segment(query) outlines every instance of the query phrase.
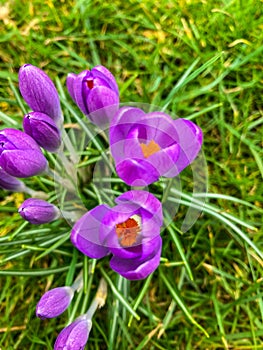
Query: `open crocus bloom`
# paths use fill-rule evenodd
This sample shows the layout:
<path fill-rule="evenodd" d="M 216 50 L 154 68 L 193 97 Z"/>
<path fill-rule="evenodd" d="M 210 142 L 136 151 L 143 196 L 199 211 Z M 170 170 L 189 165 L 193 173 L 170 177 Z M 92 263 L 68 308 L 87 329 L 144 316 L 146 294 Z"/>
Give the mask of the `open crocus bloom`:
<path fill-rule="evenodd" d="M 117 204 L 113 209 L 105 205 L 100 205 L 91 210 L 79 219 L 74 226 L 71 233 L 71 241 L 80 251 L 91 258 L 101 258 L 109 254 L 113 254 L 110 263 L 111 268 L 126 278 L 132 280 L 142 279 L 146 277 L 159 266 L 162 244 L 162 240 L 160 236 L 160 230 L 163 220 L 161 202 L 151 194 L 145 191 L 139 190 L 131 190 L 114 199 Z"/>
<path fill-rule="evenodd" d="M 117 110 L 119 102 L 119 93 L 117 84 L 115 79 L 111 72 L 103 66 L 99 65 L 89 70 L 85 70 L 77 75 L 73 73 L 68 74 L 67 79 L 67 88 L 71 97 L 85 115 L 95 124 L 100 126 L 105 125 Z"/>
<path fill-rule="evenodd" d="M 136 186 L 143 186 L 148 185 L 158 180 L 160 176 L 169 177 L 173 177 L 177 175 L 194 160 L 200 150 L 202 142 L 202 131 L 198 126 L 189 120 L 181 119 L 174 120 L 167 114 L 159 112 L 146 113 L 140 109 L 131 107 L 122 107 L 116 114 L 112 121 L 110 129 L 110 142 L 111 152 L 116 164 L 116 170 L 119 177 L 129 185 Z"/>

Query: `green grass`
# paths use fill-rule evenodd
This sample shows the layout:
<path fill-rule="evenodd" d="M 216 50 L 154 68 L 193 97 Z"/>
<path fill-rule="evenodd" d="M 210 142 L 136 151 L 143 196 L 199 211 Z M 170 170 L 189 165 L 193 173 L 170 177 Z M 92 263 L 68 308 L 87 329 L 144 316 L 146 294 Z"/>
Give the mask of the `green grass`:
<path fill-rule="evenodd" d="M 104 350 L 141 349 L 182 350 L 263 349 L 263 310 L 262 295 L 263 251 L 262 212 L 263 178 L 262 145 L 263 134 L 262 95 L 263 13 L 262 2 L 258 0 L 209 1 L 160 1 L 159 5 L 151 0 L 105 1 L 1 1 L 0 19 L 4 25 L 1 37 L 0 59 L 0 128 L 21 126 L 23 113 L 27 108 L 19 96 L 17 85 L 17 71 L 22 64 L 31 63 L 44 69 L 58 85 L 66 121 L 76 123 L 82 116 L 70 99 L 64 86 L 67 72 L 77 72 L 101 63 L 111 70 L 119 84 L 122 102 L 148 103 L 167 110 L 172 114 L 191 119 L 204 130 L 203 152 L 207 163 L 209 184 L 208 195 L 198 193 L 191 200 L 191 174 L 186 170 L 181 177 L 184 192 L 180 199 L 173 191 L 172 204 L 179 207 L 173 224 L 162 232 L 163 246 L 161 265 L 155 273 L 144 281 L 128 282 L 109 269 L 107 258 L 97 261 L 96 265 L 74 249 L 68 239 L 70 228 L 66 222 L 61 220 L 37 227 L 23 222 L 16 211 L 25 198 L 23 194 L 0 191 L 0 316 L 0 348 L 5 350 L 14 349 L 52 349 L 57 333 L 92 300 L 102 275 L 106 278 L 108 285 L 108 297 L 105 307 L 96 313 L 87 348 Z M 57 319 L 42 321 L 35 317 L 35 305 L 45 290 L 70 283 L 83 265 L 85 281 L 84 292 L 76 297 L 76 305 Z M 50 178 L 32 178 L 25 180 L 29 187 L 49 193 L 50 199 L 55 201 L 56 193 Z M 202 213 L 193 226 L 183 234 L 181 228 L 189 206 L 199 208 L 203 203 L 206 198 Z M 92 144 L 81 166 L 96 163 L 102 140 L 96 139 L 96 143 Z M 104 200 L 107 193 L 90 187 L 86 193 L 87 205 Z M 112 191 L 123 191 L 117 182 L 112 184 Z M 55 159 L 49 158 L 52 165 Z"/>

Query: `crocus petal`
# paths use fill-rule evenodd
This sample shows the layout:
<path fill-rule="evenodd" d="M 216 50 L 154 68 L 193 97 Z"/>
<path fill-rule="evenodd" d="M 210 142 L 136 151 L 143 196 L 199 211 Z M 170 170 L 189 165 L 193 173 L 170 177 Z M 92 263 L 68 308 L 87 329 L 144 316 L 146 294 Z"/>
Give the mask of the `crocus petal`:
<path fill-rule="evenodd" d="M 38 145 L 42 147 L 50 152 L 57 152 L 61 144 L 61 139 L 60 132 L 54 121 L 47 115 L 43 113 L 37 112 L 32 112 L 24 116 L 23 122 L 23 127 L 26 133 L 32 137 L 38 144 Z"/>
<path fill-rule="evenodd" d="M 98 65 L 91 69 L 91 71 L 93 76 L 95 77 L 99 77 L 102 79 L 107 80 L 107 81 L 110 86 L 115 92 L 118 96 L 119 92 L 119 91 L 117 83 L 114 76 L 113 75 L 108 69 L 101 65 Z"/>
<path fill-rule="evenodd" d="M 84 93 L 83 92 L 83 80 L 90 74 L 89 71 L 85 70 L 76 76 L 73 87 L 74 89 L 74 96 L 75 96 L 74 100 L 82 112 L 86 115 L 90 112 L 89 111 L 86 104 L 86 97 Z"/>
<path fill-rule="evenodd" d="M 153 154 L 147 159 L 156 170 L 159 174 L 159 176 L 172 177 L 178 174 L 178 170 L 177 161 L 179 157 L 180 151 L 180 145 L 177 143 L 172 144 L 172 145 L 162 149 L 156 153 Z"/>
<path fill-rule="evenodd" d="M 115 256 L 112 257 L 110 261 L 110 267 L 115 271 L 124 277 L 130 280 L 138 280 L 146 278 L 150 274 L 157 268 L 160 262 L 161 250 L 162 246 L 160 238 L 158 249 L 149 258 L 142 261 L 135 259 L 125 259 Z"/>
<path fill-rule="evenodd" d="M 65 287 L 60 287 L 52 289 L 43 294 L 36 307 L 36 316 L 42 319 L 51 318 L 57 317 L 65 311 L 69 306 L 74 295 L 74 291 L 71 287 L 63 286 Z"/>
<path fill-rule="evenodd" d="M 162 206 L 160 201 L 152 194 L 146 191 L 140 190 L 141 191 L 136 190 L 132 190 L 124 193 L 115 199 L 116 204 L 133 203 L 139 206 L 138 207 L 143 209 L 151 214 L 150 217 L 154 217 L 154 218 L 160 227 L 161 226 L 163 222 Z"/>
<path fill-rule="evenodd" d="M 71 232 L 71 240 L 74 246 L 84 254 L 92 258 L 98 259 L 104 257 L 109 253 L 109 249 L 107 247 L 103 246 L 99 238 L 99 228 L 102 220 L 109 210 L 109 208 L 105 205 L 99 205 L 93 209 L 88 212 L 79 219 L 74 226 Z"/>
<path fill-rule="evenodd" d="M 131 158 L 136 158 L 144 160 L 145 158 L 143 154 L 142 149 L 138 140 L 139 139 L 129 138 L 128 139 L 129 135 L 128 135 L 126 139 L 122 142 L 120 142 L 115 146 L 119 146 L 120 151 L 123 147 L 124 151 L 124 157 L 127 159 Z M 115 161 L 116 161 L 117 164 L 117 158 Z"/>
<path fill-rule="evenodd" d="M 180 149 L 181 149 L 178 160 L 176 162 L 177 170 L 179 174 L 182 170 L 186 167 L 195 159 L 199 152 L 201 148 L 202 142 L 202 132 L 200 128 L 195 124 L 188 120 L 182 119 L 176 119 L 174 123 L 178 136 L 178 142 L 180 145 Z"/>
<path fill-rule="evenodd" d="M 27 150 L 29 151 L 23 150 L 13 150 L 9 151 L 5 151 L 1 154 L 0 159 L 0 165 L 6 172 L 12 176 L 20 178 L 24 178 L 34 176 L 43 173 L 47 167 L 47 163 L 46 159 L 43 155 L 40 150 L 38 151 Z"/>
<path fill-rule="evenodd" d="M 89 334 L 92 327 L 92 321 L 84 315 L 79 317 L 72 323 L 68 326 L 62 330 L 58 336 L 54 345 L 54 350 L 83 350 L 88 340 Z"/>
<path fill-rule="evenodd" d="M 1 166 L 0 169 L 0 188 L 7 190 L 19 192 L 23 192 L 24 191 L 26 187 L 24 183 L 21 181 L 12 176 L 5 172 L 3 168 Z"/>
<path fill-rule="evenodd" d="M 124 160 L 116 165 L 116 171 L 119 177 L 127 184 L 131 186 L 138 186 L 142 187 L 152 183 L 158 180 L 159 176 L 159 172 L 157 172 L 156 168 L 152 165 L 146 160 L 132 158 L 134 159 L 130 159 Z"/>
<path fill-rule="evenodd" d="M 48 223 L 55 220 L 60 217 L 60 212 L 58 208 L 54 205 L 50 203 L 40 199 L 34 198 L 30 198 L 26 200 L 25 200 L 19 208 L 18 211 L 21 216 L 27 221 L 28 221 L 33 224 L 39 225 L 40 224 Z"/>
<path fill-rule="evenodd" d="M 114 115 L 117 110 L 119 102 L 119 98 L 115 91 L 112 90 L 107 87 L 103 86 L 99 86 L 92 89 L 91 89 L 87 97 L 87 105 L 93 122 L 96 122 L 95 117 L 94 119 L 93 113 L 99 109 L 101 114 L 102 112 L 108 120 L 108 121 L 112 119 Z M 113 106 L 117 106 L 112 110 L 112 108 L 109 107 L 113 105 Z"/>
<path fill-rule="evenodd" d="M 37 67 L 30 64 L 25 64 L 20 68 L 18 77 L 19 81 L 19 88 L 22 95 L 24 99 L 29 106 L 33 111 L 41 112 L 46 114 L 50 116 L 57 124 L 61 122 L 62 116 L 59 97 L 55 86 L 51 80 L 46 73 Z"/>
<path fill-rule="evenodd" d="M 136 122 L 141 119 L 144 114 L 145 114 L 142 110 L 138 108 L 128 107 L 122 107 L 117 112 L 112 120 L 110 127 L 109 136 L 112 156 L 117 164 L 120 161 L 125 157 L 124 152 L 124 140 L 126 140 L 128 133 L 136 126 Z"/>
<path fill-rule="evenodd" d="M 174 120 L 170 116 L 165 113 L 161 112 L 153 112 L 144 115 L 139 122 L 142 126 L 143 124 L 147 130 L 147 140 L 154 140 L 162 149 L 174 143 L 177 141 L 176 136 L 177 136 L 176 129 L 174 125 Z"/>
<path fill-rule="evenodd" d="M 137 159 L 137 158 L 141 159 L 140 163 L 143 164 L 146 162 L 150 163 L 155 169 L 155 171 L 158 175 L 158 177 L 163 176 L 171 177 L 178 173 L 177 169 L 176 162 L 179 156 L 180 151 L 180 147 L 178 143 L 174 143 L 166 147 L 161 149 L 157 152 L 152 154 L 146 160 L 143 154 L 142 149 L 138 140 L 134 139 L 126 139 L 123 146 L 124 150 L 125 159 Z M 120 141 L 120 144 L 115 146 L 119 146 L 120 153 L 121 155 L 122 144 Z M 119 155 L 115 159 L 116 164 L 120 156 Z M 129 138 L 130 132 L 128 136 Z"/>
<path fill-rule="evenodd" d="M 118 104 L 114 104 L 116 105 L 109 105 L 103 108 L 95 110 L 88 115 L 88 117 L 91 121 L 93 123 L 101 128 L 101 129 L 106 130 L 108 127 L 110 121 L 118 109 Z"/>
<path fill-rule="evenodd" d="M 1 149 L 3 146 L 3 150 L 6 149 L 10 149 L 31 150 L 40 150 L 39 147 L 34 139 L 28 135 L 23 132 L 22 131 L 10 128 L 7 128 L 0 131 L 0 142 L 8 143 L 7 144 L 7 146 L 3 145 L 0 149 L 0 153 L 1 153 Z M 11 145 L 11 147 L 9 147 L 8 141 Z"/>
<path fill-rule="evenodd" d="M 75 101 L 75 97 L 74 84 L 75 80 L 77 77 L 77 75 L 73 73 L 69 73 L 67 76 L 66 81 L 66 85 L 69 93 L 72 99 Z"/>

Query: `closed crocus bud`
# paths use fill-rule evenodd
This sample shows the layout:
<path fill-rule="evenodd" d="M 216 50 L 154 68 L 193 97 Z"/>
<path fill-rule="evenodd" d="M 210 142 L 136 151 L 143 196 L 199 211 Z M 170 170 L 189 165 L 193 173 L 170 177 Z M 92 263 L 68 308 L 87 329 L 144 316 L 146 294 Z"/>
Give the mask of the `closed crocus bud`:
<path fill-rule="evenodd" d="M 62 114 L 60 104 L 59 96 L 54 84 L 53 83 L 46 73 L 39 68 L 34 66 L 30 64 L 25 64 L 20 68 L 18 77 L 19 81 L 19 87 L 21 94 L 28 105 L 33 111 L 37 112 L 41 112 L 46 114 L 55 121 L 56 125 L 60 125 L 62 121 Z"/>
<path fill-rule="evenodd" d="M 25 115 L 23 121 L 23 125 L 24 131 L 34 139 L 38 144 L 40 146 L 50 152 L 56 152 L 59 148 L 61 144 L 61 139 L 60 132 L 54 121 L 47 115 L 43 113 L 39 112 L 32 112 Z"/>
<path fill-rule="evenodd" d="M 61 314 L 67 309 L 71 302 L 74 295 L 74 291 L 71 287 L 65 286 L 64 287 L 60 287 L 52 289 L 46 292 L 41 298 L 36 307 L 36 316 L 42 319 L 58 317 Z"/>
<path fill-rule="evenodd" d="M 25 191 L 26 187 L 24 183 L 16 178 L 10 175 L 3 170 L 1 166 L 0 168 L 0 188 L 7 190 L 18 192 L 22 192 Z"/>
<path fill-rule="evenodd" d="M 30 198 L 26 200 L 25 200 L 19 208 L 18 211 L 19 213 L 24 219 L 32 224 L 37 224 L 35 225 L 41 224 L 48 223 L 57 219 L 60 217 L 60 212 L 58 208 L 54 205 L 44 200 L 39 199 L 35 198 Z"/>
<path fill-rule="evenodd" d="M 40 148 L 33 138 L 22 131 L 9 128 L 11 129 L 6 129 L 0 130 L 0 165 L 4 171 L 10 175 L 15 177 L 22 178 L 28 177 L 40 174 L 46 170 L 48 165 L 46 159 L 42 153 Z"/>
<path fill-rule="evenodd" d="M 89 70 L 83 71 L 77 75 L 72 73 L 68 74 L 67 79 L 67 86 L 69 93 L 82 112 L 89 117 L 90 120 L 95 124 L 100 126 L 110 121 L 117 109 L 119 104 L 119 90 L 115 79 L 111 72 L 103 66 L 99 65 Z"/>
<path fill-rule="evenodd" d="M 101 308 L 105 303 L 107 295 L 107 285 L 104 279 L 101 279 L 97 292 L 87 312 L 79 317 L 72 323 L 61 331 L 57 338 L 54 346 L 54 350 L 84 350 L 86 344 L 88 340 L 89 334 L 92 327 L 92 318 L 97 308 Z M 73 284 L 77 283 L 77 281 Z"/>
<path fill-rule="evenodd" d="M 87 315 L 83 315 L 78 317 L 75 321 L 61 331 L 57 338 L 54 346 L 54 350 L 68 349 L 69 350 L 83 350 L 88 340 L 89 334 L 92 326 L 92 322 Z"/>

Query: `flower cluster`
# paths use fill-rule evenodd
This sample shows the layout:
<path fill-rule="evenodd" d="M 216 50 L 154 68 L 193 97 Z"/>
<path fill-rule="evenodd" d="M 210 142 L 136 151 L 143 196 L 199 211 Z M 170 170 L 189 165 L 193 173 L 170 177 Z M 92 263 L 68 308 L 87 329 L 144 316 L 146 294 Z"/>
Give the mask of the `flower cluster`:
<path fill-rule="evenodd" d="M 67 89 L 72 99 L 93 124 L 104 130 L 107 125 L 110 151 L 115 164 L 116 173 L 123 182 L 135 188 L 118 196 L 115 200 L 116 205 L 111 207 L 104 203 L 92 208 L 75 222 L 71 232 L 71 241 L 76 248 L 90 258 L 97 259 L 110 255 L 110 267 L 119 274 L 129 280 L 144 279 L 159 266 L 162 247 L 161 228 L 163 224 L 162 204 L 153 194 L 146 191 L 145 187 L 157 181 L 162 177 L 174 178 L 196 158 L 202 145 L 202 131 L 197 125 L 186 119 L 172 119 L 168 114 L 161 112 L 146 113 L 141 109 L 133 107 L 119 107 L 119 89 L 114 77 L 104 66 L 98 66 L 77 74 L 70 73 L 67 78 Z M 33 193 L 19 178 L 31 177 L 45 172 L 51 174 L 46 156 L 47 152 L 57 153 L 62 150 L 63 118 L 58 92 L 50 78 L 40 69 L 30 64 L 26 64 L 19 69 L 19 89 L 25 101 L 32 110 L 23 117 L 23 131 L 12 129 L 4 129 L 0 131 L 0 187 L 9 190 Z M 44 294 L 37 306 L 37 316 L 43 319 L 58 316 L 69 306 L 76 290 L 74 286 L 56 288 Z M 78 318 L 60 333 L 55 344 L 55 349 L 84 349 L 91 326 L 91 316 L 89 312 Z M 54 205 L 42 199 L 28 198 L 19 208 L 19 214 L 26 220 L 33 224 L 47 223 L 62 217 L 59 209 Z"/>

